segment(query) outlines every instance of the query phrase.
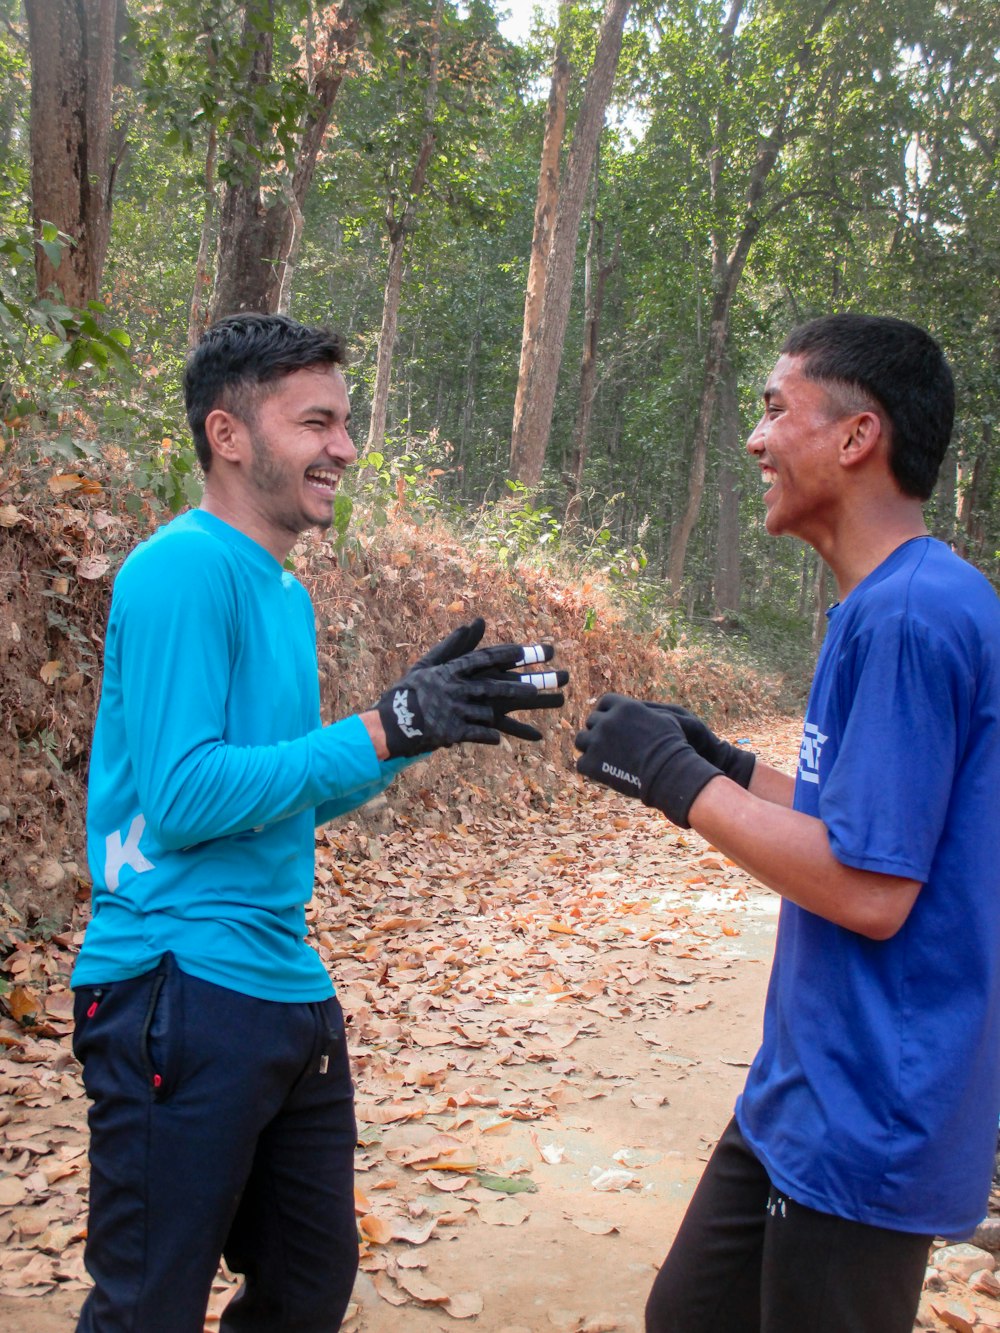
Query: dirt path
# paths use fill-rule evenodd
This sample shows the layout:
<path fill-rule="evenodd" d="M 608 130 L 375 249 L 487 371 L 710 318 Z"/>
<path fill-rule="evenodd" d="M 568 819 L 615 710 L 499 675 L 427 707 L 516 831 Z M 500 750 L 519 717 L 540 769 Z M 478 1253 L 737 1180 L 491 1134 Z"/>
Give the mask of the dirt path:
<path fill-rule="evenodd" d="M 523 808 L 500 821 L 471 786 L 455 793 L 464 823 L 444 833 L 430 801 L 422 818 L 373 838 L 350 823 L 331 831 L 320 854 L 313 927 L 347 1012 L 359 1096 L 358 1215 L 366 1243 L 348 1331 L 430 1333 L 468 1318 L 488 1333 L 574 1333 L 640 1329 L 644 1299 L 708 1152 L 727 1121 L 758 1038 L 775 918 L 775 901 L 700 840 L 631 803 L 571 783 L 550 809 Z M 66 935 L 45 948 L 23 949 L 12 978 L 44 1009 L 46 1026 L 26 1037 L 10 1022 L 3 1029 L 0 1189 L 0 1333 L 70 1333 L 84 1293 L 82 1230 L 86 1183 L 84 1102 L 67 1044 L 64 985 L 75 939 Z M 775 763 L 795 754 L 796 726 L 786 722 L 750 740 Z M 219 1277 L 208 1329 L 233 1288 Z"/>

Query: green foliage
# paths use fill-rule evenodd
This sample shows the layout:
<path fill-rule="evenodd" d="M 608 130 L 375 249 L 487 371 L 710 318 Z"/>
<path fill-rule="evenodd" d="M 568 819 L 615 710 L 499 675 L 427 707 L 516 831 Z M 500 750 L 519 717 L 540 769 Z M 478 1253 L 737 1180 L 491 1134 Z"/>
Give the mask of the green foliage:
<path fill-rule="evenodd" d="M 37 236 L 25 225 L 0 238 L 0 345 L 8 375 L 3 387 L 3 440 L 12 446 L 30 423 L 61 416 L 68 418 L 88 401 L 90 395 L 113 380 L 125 381 L 131 373 L 130 337 L 124 330 L 108 325 L 106 307 L 94 301 L 83 309 L 72 309 L 54 298 L 33 296 L 35 246 L 42 248 L 55 265 L 70 240 L 51 224 L 44 222 Z M 94 446 L 68 423 L 60 433 L 47 432 L 46 451 L 68 459 L 92 454 Z"/>
<path fill-rule="evenodd" d="M 660 582 L 672 529 L 684 504 L 718 264 L 746 221 L 748 176 L 775 129 L 791 126 L 782 152 L 753 209 L 759 228 L 731 314 L 730 357 L 741 393 L 737 410 L 709 447 L 705 503 L 691 542 L 685 606 L 706 620 L 712 613 L 720 516 L 714 486 L 724 463 L 738 485 L 744 622 L 761 644 L 799 641 L 798 610 L 815 592 L 799 546 L 767 536 L 756 473 L 743 451 L 759 388 L 790 324 L 829 309 L 870 309 L 917 319 L 941 337 L 960 385 L 955 494 L 941 490 L 931 517 L 1000 580 L 1000 383 L 996 374 L 1000 302 L 1000 20 L 995 3 L 869 0 L 745 0 L 730 43 L 724 27 L 731 6 L 694 0 L 634 5 L 601 154 L 594 211 L 604 234 L 601 262 L 618 259 L 606 280 L 582 524 L 568 537 L 563 522 L 583 341 L 582 241 L 544 485 L 530 496 L 505 484 L 536 182 L 554 31 L 541 12 L 526 49 L 512 48 L 497 32 L 498 2 L 445 0 L 434 146 L 419 216 L 408 237 L 386 448 L 357 468 L 338 497 L 333 535 L 345 559 L 402 504 L 414 515 L 471 513 L 473 529 L 509 563 L 561 561 L 621 585 L 640 619 L 667 616 Z M 141 508 L 134 482 L 167 510 L 198 500 L 199 475 L 183 422 L 178 388 L 214 138 L 222 176 L 260 171 L 266 200 L 285 190 L 308 110 L 309 51 L 324 12 L 299 0 L 247 6 L 212 0 L 132 8 L 130 88 L 117 96 L 130 130 L 116 179 L 113 231 L 106 269 L 108 305 L 75 312 L 34 295 L 34 247 L 66 244 L 57 234 L 29 232 L 28 71 L 16 0 L 0 0 L 0 349 L 5 445 L 71 459 L 117 444 L 122 503 Z M 364 439 L 383 306 L 387 221 L 401 217 L 427 116 L 429 0 L 402 7 L 375 0 L 350 6 L 361 22 L 358 52 L 340 89 L 307 204 L 290 311 L 343 329 L 352 350 L 352 402 L 358 438 Z M 603 0 L 578 0 L 561 9 L 564 45 L 576 68 L 589 67 Z M 273 80 L 261 89 L 248 78 L 242 22 L 247 9 L 274 44 Z M 570 128 L 580 87 L 571 79 Z"/>
<path fill-rule="evenodd" d="M 495 550 L 496 555 L 505 567 L 510 567 L 527 555 L 538 556 L 548 549 L 558 550 L 561 534 L 561 525 L 549 508 L 536 503 L 534 494 L 521 482 L 507 479 L 505 484 L 510 492 L 510 498 L 481 507 L 476 526 L 477 535 Z"/>

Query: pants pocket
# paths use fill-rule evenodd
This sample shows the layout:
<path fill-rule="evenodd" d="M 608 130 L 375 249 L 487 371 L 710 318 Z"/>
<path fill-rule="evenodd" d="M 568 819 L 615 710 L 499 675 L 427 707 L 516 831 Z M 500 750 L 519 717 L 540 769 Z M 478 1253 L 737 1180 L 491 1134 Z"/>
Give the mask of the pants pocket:
<path fill-rule="evenodd" d="M 173 1095 L 177 1088 L 183 1048 L 183 1010 L 182 995 L 183 977 L 172 954 L 167 952 L 163 957 L 154 975 L 140 1034 L 140 1057 L 145 1069 L 154 1100 L 163 1101 Z"/>

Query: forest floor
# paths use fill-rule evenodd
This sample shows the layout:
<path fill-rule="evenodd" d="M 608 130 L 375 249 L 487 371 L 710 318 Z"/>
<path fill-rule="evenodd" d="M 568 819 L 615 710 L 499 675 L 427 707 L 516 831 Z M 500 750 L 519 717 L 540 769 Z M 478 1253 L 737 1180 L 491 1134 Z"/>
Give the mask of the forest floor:
<path fill-rule="evenodd" d="M 568 779 L 549 809 L 468 804 L 455 828 L 437 828 L 432 807 L 404 821 L 388 812 L 381 835 L 342 822 L 320 841 L 312 928 L 346 1009 L 358 1097 L 357 1204 L 363 1266 L 345 1329 L 352 1333 L 431 1333 L 465 1319 L 487 1333 L 593 1333 L 640 1330 L 647 1291 L 712 1146 L 726 1123 L 757 1043 L 776 918 L 776 900 L 705 843 L 636 805 Z M 82 1259 L 87 1181 L 85 1100 L 69 1045 L 67 977 L 86 917 L 82 902 L 72 929 L 47 941 L 22 944 L 6 962 L 14 1014 L 0 1026 L 0 1242 L 0 1333 L 70 1333 L 87 1286 Z M 937 1279 L 923 1302 L 920 1328 L 1000 1328 L 1000 1302 Z M 798 723 L 780 718 L 747 733 L 753 748 L 788 771 L 798 750 Z M 235 1285 L 220 1273 L 205 1328 L 212 1330 Z"/>

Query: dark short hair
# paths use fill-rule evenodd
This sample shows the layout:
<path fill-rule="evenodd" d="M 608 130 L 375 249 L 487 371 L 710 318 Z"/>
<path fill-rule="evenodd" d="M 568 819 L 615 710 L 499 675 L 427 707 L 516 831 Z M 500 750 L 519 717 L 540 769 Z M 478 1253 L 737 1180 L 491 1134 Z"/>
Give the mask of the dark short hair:
<path fill-rule="evenodd" d="M 908 322 L 889 317 L 844 313 L 817 318 L 792 330 L 782 349 L 782 354 L 800 358 L 805 377 L 835 387 L 861 392 L 883 411 L 891 427 L 889 461 L 891 470 L 902 492 L 924 501 L 930 497 L 951 436 L 956 405 L 953 376 L 939 345 L 926 331 Z"/>
<path fill-rule="evenodd" d="M 187 358 L 184 374 L 184 388 L 187 417 L 201 466 L 207 474 L 212 464 L 211 448 L 205 434 L 205 421 L 210 412 L 220 407 L 252 422 L 264 393 L 263 388 L 292 372 L 312 367 L 332 367 L 345 364 L 343 340 L 328 328 L 305 326 L 286 316 L 248 313 L 226 317 L 209 327 Z"/>

